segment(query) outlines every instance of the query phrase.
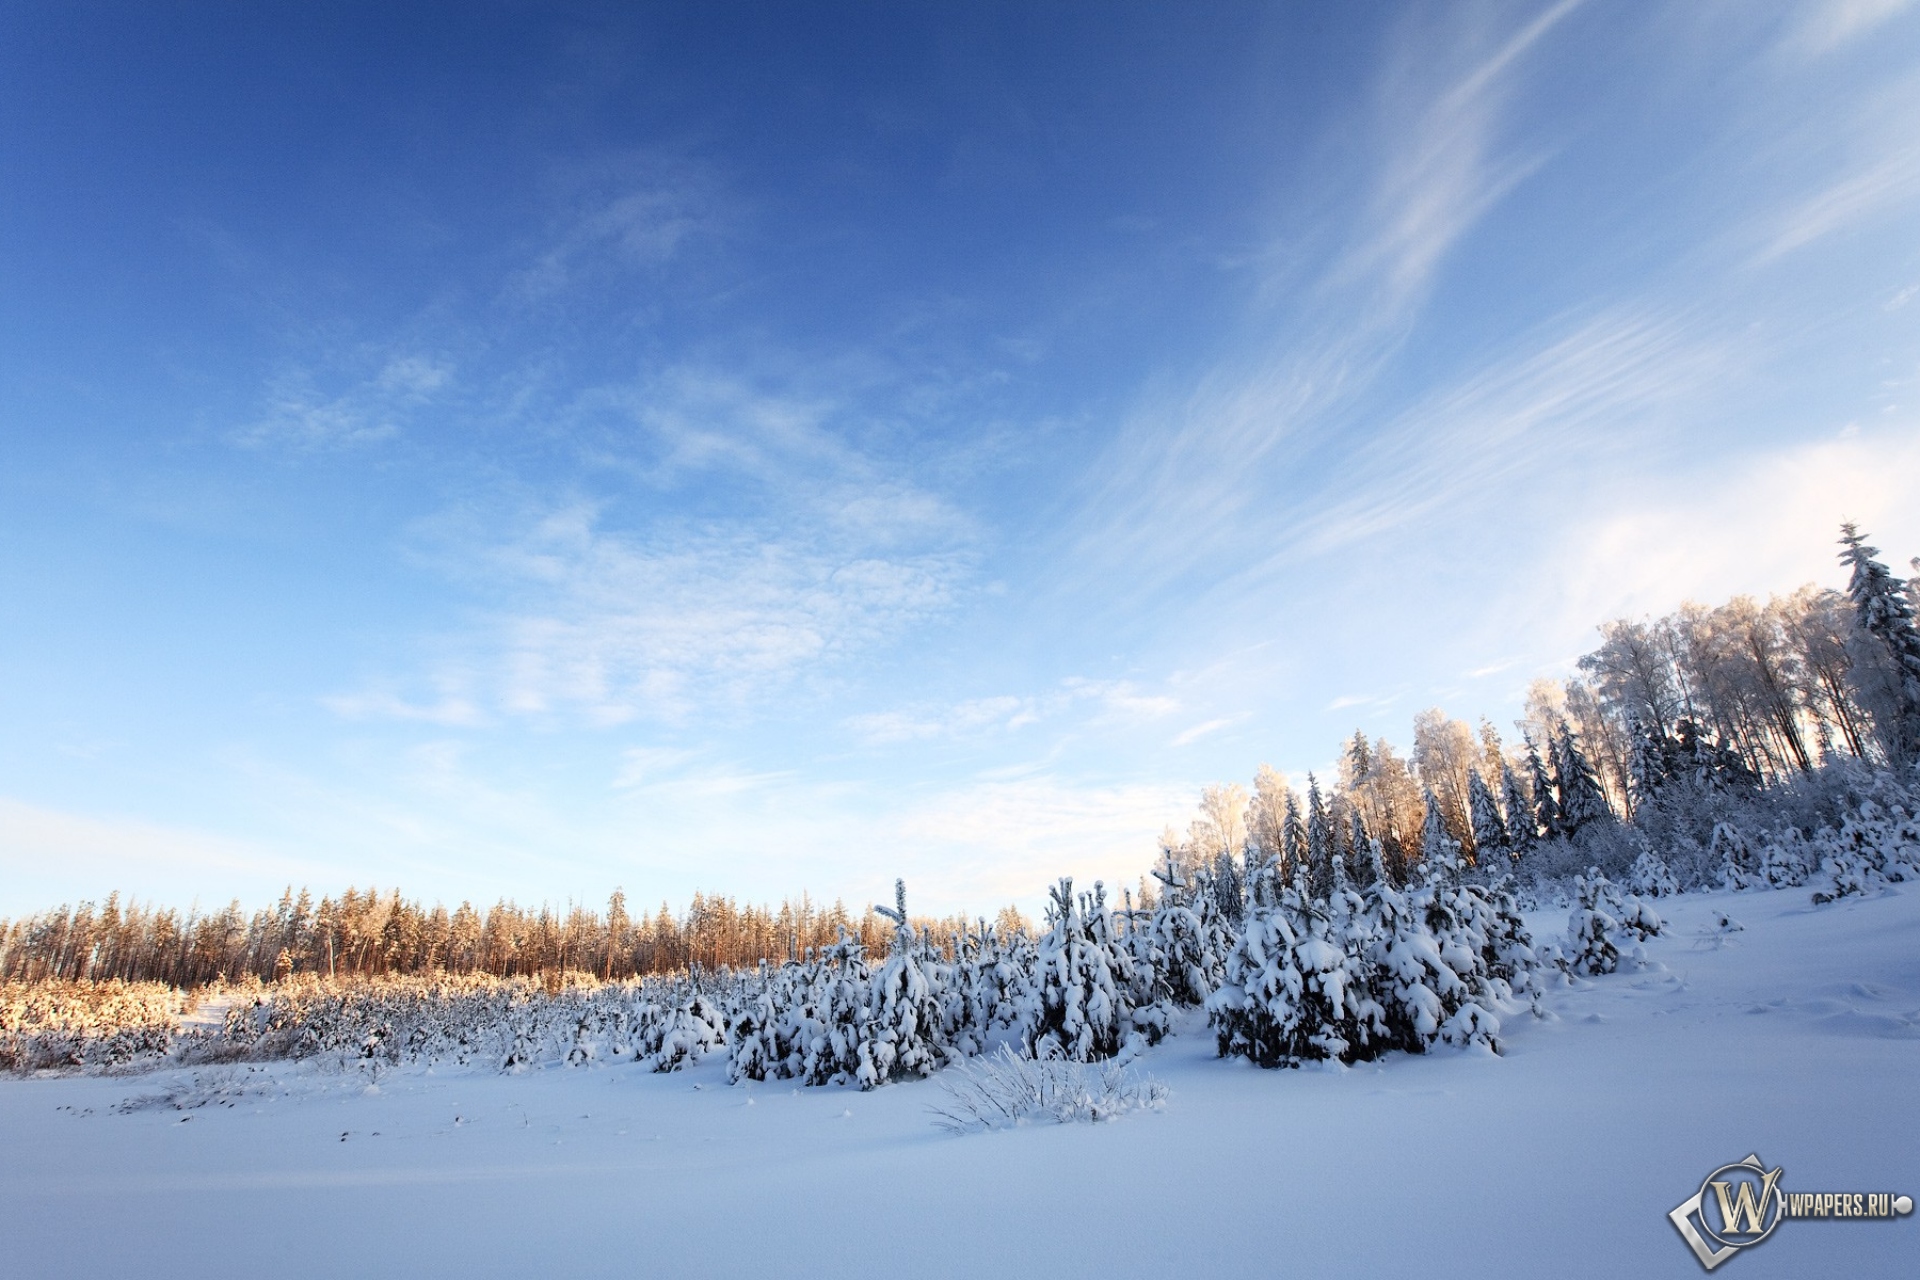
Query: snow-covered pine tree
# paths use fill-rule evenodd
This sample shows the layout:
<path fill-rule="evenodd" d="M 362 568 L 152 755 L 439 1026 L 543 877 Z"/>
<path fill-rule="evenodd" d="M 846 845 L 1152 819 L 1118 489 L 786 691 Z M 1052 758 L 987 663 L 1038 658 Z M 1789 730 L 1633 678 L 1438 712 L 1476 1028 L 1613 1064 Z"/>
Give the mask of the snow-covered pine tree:
<path fill-rule="evenodd" d="M 1713 829 L 1708 850 L 1709 856 L 1717 870 L 1721 884 L 1730 890 L 1743 890 L 1767 886 L 1767 881 L 1760 859 L 1739 829 L 1729 822 L 1717 822 Z"/>
<path fill-rule="evenodd" d="M 1469 814 L 1474 844 L 1475 865 L 1489 876 L 1510 869 L 1512 860 L 1505 820 L 1491 791 L 1477 768 L 1469 771 Z"/>
<path fill-rule="evenodd" d="M 868 1038 L 870 973 L 861 943 L 840 927 L 836 943 L 827 948 L 817 964 L 808 1001 L 813 1017 L 803 1042 L 803 1081 L 809 1085 L 854 1082 L 862 1062 L 861 1047 Z"/>
<path fill-rule="evenodd" d="M 1534 809 L 1512 767 L 1502 762 L 1501 801 L 1505 815 L 1507 839 L 1506 844 L 1510 856 L 1517 859 L 1534 845 L 1538 832 Z"/>
<path fill-rule="evenodd" d="M 1613 815 L 1598 778 L 1569 725 L 1561 723 L 1554 751 L 1560 798 L 1560 819 L 1564 834 L 1570 836 L 1590 824 L 1611 819 Z"/>
<path fill-rule="evenodd" d="M 1527 750 L 1526 761 L 1533 804 L 1533 828 L 1543 838 L 1550 839 L 1562 834 L 1561 815 L 1555 792 L 1554 780 L 1541 756 L 1537 745 L 1529 733 L 1525 738 Z"/>
<path fill-rule="evenodd" d="M 724 1048 L 726 1042 L 723 1013 L 709 994 L 702 992 L 698 983 L 692 983 L 682 998 L 673 1005 L 659 1031 L 657 1046 L 650 1055 L 650 1065 L 654 1072 L 670 1072 L 699 1061 L 708 1053 Z"/>
<path fill-rule="evenodd" d="M 1304 897 L 1304 868 L 1293 885 L 1281 890 L 1263 889 L 1248 916 L 1246 928 L 1227 959 L 1225 981 L 1206 1003 L 1220 1056 L 1244 1056 L 1263 1067 L 1298 1066 L 1302 1061 L 1338 1060 L 1350 1063 L 1360 1054 L 1376 1054 L 1384 1024 L 1366 989 L 1360 965 L 1349 951 L 1329 938 L 1327 912 Z"/>
<path fill-rule="evenodd" d="M 1367 923 L 1365 966 L 1373 1002 L 1380 1011 L 1376 1053 L 1392 1047 L 1419 1054 L 1428 1048 L 1472 994 L 1445 958 L 1428 922 L 1436 899 L 1435 863 L 1423 861 L 1419 884 L 1406 891 L 1399 890 L 1383 875 L 1366 892 L 1364 913 Z M 1437 853 L 1444 863 L 1444 850 Z"/>
<path fill-rule="evenodd" d="M 728 1053 L 728 1078 L 730 1083 L 764 1080 L 770 1073 L 778 1074 L 782 1059 L 775 1046 L 777 1024 L 780 1018 L 766 962 L 762 960 L 759 967 L 759 981 L 742 990 L 726 1011 L 724 1031 Z"/>
<path fill-rule="evenodd" d="M 1346 865 L 1347 877 L 1355 888 L 1364 888 L 1376 873 L 1375 862 L 1367 854 L 1372 842 L 1365 828 L 1364 821 L 1357 807 L 1350 807 L 1349 812 L 1349 835 L 1347 843 Z"/>
<path fill-rule="evenodd" d="M 904 880 L 896 880 L 896 907 L 875 906 L 872 910 L 895 924 L 893 944 L 887 960 L 873 977 L 869 991 L 870 1011 L 856 1076 L 863 1090 L 909 1075 L 928 1076 L 946 1060 L 941 1038 L 942 1012 L 936 975 L 929 973 L 914 929 L 906 912 Z"/>
<path fill-rule="evenodd" d="M 1627 885 L 1630 892 L 1641 897 L 1670 896 L 1679 892 L 1679 885 L 1667 862 L 1639 837 L 1642 850 L 1637 856 L 1628 875 Z"/>
<path fill-rule="evenodd" d="M 1048 930 L 1039 943 L 1032 1002 L 1022 1034 L 1027 1051 L 1032 1057 L 1086 1062 L 1113 1057 L 1122 1050 L 1133 1030 L 1123 959 L 1098 940 L 1086 917 L 1093 908 L 1104 914 L 1104 900 L 1096 904 L 1074 894 L 1071 878 L 1064 878 L 1049 891 Z"/>
<path fill-rule="evenodd" d="M 1635 938 L 1642 941 L 1663 934 L 1665 927 L 1665 921 L 1650 904 L 1637 895 L 1631 895 L 1624 902 L 1619 925 Z"/>
<path fill-rule="evenodd" d="M 1304 864 L 1308 855 L 1308 844 L 1306 830 L 1302 817 L 1297 793 L 1289 789 L 1287 796 L 1282 831 L 1282 856 L 1278 879 L 1281 884 L 1290 881 L 1296 868 Z"/>
<path fill-rule="evenodd" d="M 1878 549 L 1867 545 L 1853 522 L 1842 524 L 1842 562 L 1852 570 L 1847 593 L 1854 607 L 1856 625 L 1880 647 L 1889 666 L 1887 722 L 1883 731 L 1889 758 L 1901 766 L 1920 762 L 1920 628 L 1916 628 L 1914 611 L 1905 594 L 1905 585 L 1877 560 Z"/>
<path fill-rule="evenodd" d="M 1618 919 L 1607 908 L 1622 909 L 1618 893 L 1595 866 L 1584 876 L 1575 876 L 1575 903 L 1569 916 L 1567 945 L 1569 967 L 1576 973 L 1591 976 L 1612 973 L 1618 968 L 1619 953 L 1614 934 L 1619 925 Z"/>
<path fill-rule="evenodd" d="M 1629 793 L 1634 807 L 1653 802 L 1673 771 L 1670 756 L 1671 745 L 1662 730 L 1648 725 L 1636 717 L 1628 722 L 1629 755 L 1628 770 Z"/>
<path fill-rule="evenodd" d="M 1177 869 L 1170 859 L 1153 874 L 1163 887 L 1148 925 L 1152 960 L 1170 1000 L 1188 1007 L 1201 1005 L 1220 983 L 1224 970 L 1224 956 L 1218 949 L 1216 931 L 1208 930 L 1200 915 L 1188 905 L 1192 895 L 1190 886 L 1179 878 Z M 1264 872 L 1256 885 L 1269 882 L 1272 874 Z"/>
<path fill-rule="evenodd" d="M 1324 900 L 1332 886 L 1332 859 L 1334 855 L 1334 838 L 1331 820 L 1315 776 L 1310 772 L 1308 776 L 1307 857 L 1306 861 L 1309 877 L 1309 891 L 1316 901 Z"/>
<path fill-rule="evenodd" d="M 1453 876 L 1459 869 L 1459 844 L 1447 833 L 1443 814 L 1438 799 L 1431 788 L 1423 788 L 1423 819 L 1421 837 L 1422 876 L 1428 878 Z"/>
<path fill-rule="evenodd" d="M 1777 889 L 1797 886 L 1804 883 L 1814 866 L 1805 838 L 1798 828 L 1789 826 L 1777 830 L 1764 837 L 1758 852 L 1761 875 L 1770 887 Z"/>

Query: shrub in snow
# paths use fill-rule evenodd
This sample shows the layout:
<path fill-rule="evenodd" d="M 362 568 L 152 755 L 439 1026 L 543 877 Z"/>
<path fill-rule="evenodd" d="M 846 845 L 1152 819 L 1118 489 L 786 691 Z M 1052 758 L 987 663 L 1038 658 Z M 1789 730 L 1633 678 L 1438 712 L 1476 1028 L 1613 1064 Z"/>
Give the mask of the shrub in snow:
<path fill-rule="evenodd" d="M 1764 838 L 1758 853 L 1761 877 L 1769 887 L 1777 889 L 1799 886 L 1805 882 L 1815 863 L 1806 840 L 1798 829 L 1788 827 L 1776 830 Z"/>
<path fill-rule="evenodd" d="M 657 1035 L 649 1037 L 649 1046 L 642 1056 L 654 1072 L 670 1072 L 698 1062 L 708 1054 L 725 1046 L 725 1034 L 722 1013 L 711 999 L 696 989 L 676 1005 L 658 1026 Z"/>
<path fill-rule="evenodd" d="M 1023 1040 L 1030 1056 L 1085 1061 L 1113 1057 L 1129 1046 L 1150 1042 L 1155 1030 L 1155 1019 L 1136 1020 L 1131 1002 L 1133 979 L 1130 956 L 1113 939 L 1102 886 L 1096 882 L 1095 895 L 1074 895 L 1070 877 L 1050 890 L 1047 933 L 1039 942 L 1028 1014 L 1023 1029 Z"/>
<path fill-rule="evenodd" d="M 945 1061 L 942 1039 L 942 1015 L 940 994 L 920 951 L 918 937 L 906 914 L 903 881 L 896 881 L 896 908 L 874 907 L 875 911 L 895 923 L 895 933 L 890 955 L 872 979 L 869 991 L 869 1008 L 856 1076 L 863 1090 L 908 1075 L 928 1076 Z"/>
<path fill-rule="evenodd" d="M 1574 886 L 1575 902 L 1569 917 L 1566 956 L 1569 967 L 1575 973 L 1590 976 L 1611 973 L 1618 969 L 1619 953 L 1614 934 L 1620 923 L 1606 908 L 1620 909 L 1622 904 L 1614 887 L 1594 867 L 1588 875 L 1576 877 Z"/>
<path fill-rule="evenodd" d="M 1641 941 L 1661 935 L 1665 929 L 1665 922 L 1652 906 L 1636 895 L 1628 898 L 1624 904 L 1620 920 L 1620 927 L 1636 939 Z"/>
<path fill-rule="evenodd" d="M 1219 984 L 1224 974 L 1227 934 L 1213 909 L 1213 894 L 1198 895 L 1202 908 L 1197 910 L 1193 884 L 1181 878 L 1169 856 L 1164 867 L 1153 873 L 1163 888 L 1142 933 L 1143 947 L 1135 953 L 1135 960 L 1150 965 L 1166 999 L 1187 1008 L 1201 1005 Z"/>
<path fill-rule="evenodd" d="M 1252 909 L 1239 942 L 1227 958 L 1225 980 L 1205 1005 L 1221 1056 L 1245 1056 L 1263 1067 L 1298 1066 L 1301 1062 L 1323 1060 L 1354 1061 L 1368 1045 L 1373 1029 L 1386 1030 L 1377 1005 L 1366 993 L 1360 964 L 1345 949 L 1328 938 L 1328 915 L 1322 907 L 1305 901 L 1304 877 L 1279 895 L 1279 901 Z"/>
<path fill-rule="evenodd" d="M 1169 1093 L 1165 1086 L 1149 1077 L 1135 1080 L 1125 1068 L 1110 1062 L 1096 1069 L 1077 1062 L 1025 1057 L 1004 1044 L 996 1054 L 955 1065 L 938 1077 L 946 1099 L 930 1107 L 939 1126 L 956 1134 L 1011 1127 L 1039 1120 L 1060 1123 L 1106 1121 L 1135 1110 L 1161 1110 Z"/>
<path fill-rule="evenodd" d="M 1743 890 L 1766 886 L 1767 880 L 1759 857 L 1739 830 L 1730 823 L 1715 823 L 1708 849 L 1709 855 L 1718 865 L 1721 885 L 1732 890 Z"/>
<path fill-rule="evenodd" d="M 164 1063 L 181 1017 L 192 1002 L 184 993 L 160 983 L 55 981 L 30 983 L 0 982 L 0 1071 L 23 1073 L 44 1070 L 114 1071 Z"/>
<path fill-rule="evenodd" d="M 808 1085 L 850 1082 L 856 1078 L 867 1033 L 870 976 L 862 944 L 841 931 L 836 945 L 828 948 L 808 986 L 808 1008 L 798 1038 L 801 1058 L 797 1075 Z"/>
<path fill-rule="evenodd" d="M 1646 848 L 1637 857 L 1628 875 L 1627 886 L 1630 892 L 1641 897 L 1657 897 L 1677 894 L 1680 890 L 1678 882 L 1666 861 L 1650 848 Z"/>

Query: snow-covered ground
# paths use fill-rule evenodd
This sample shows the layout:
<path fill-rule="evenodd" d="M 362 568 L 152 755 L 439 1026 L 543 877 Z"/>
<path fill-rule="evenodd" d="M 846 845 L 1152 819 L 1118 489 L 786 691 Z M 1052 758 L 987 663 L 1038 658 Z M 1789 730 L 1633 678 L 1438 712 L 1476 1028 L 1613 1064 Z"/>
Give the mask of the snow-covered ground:
<path fill-rule="evenodd" d="M 720 1060 L 667 1076 L 619 1066 L 504 1074 L 402 1068 L 377 1079 L 312 1063 L 170 1070 L 136 1077 L 0 1080 L 0 1274 L 25 1277 L 994 1275 L 1117 1276 L 1684 1276 L 1702 1273 L 1666 1217 L 1715 1167 L 1757 1151 L 1790 1190 L 1920 1192 L 1920 891 L 1811 908 L 1805 889 L 1664 899 L 1670 935 L 1645 944 L 1652 964 L 1556 992 L 1553 1020 L 1507 1019 L 1504 1057 L 1447 1051 L 1348 1068 L 1269 1071 L 1218 1058 L 1199 1019 L 1137 1064 L 1172 1088 L 1165 1110 L 1098 1125 L 1042 1126 L 955 1137 L 930 1123 L 937 1080 L 877 1090 L 726 1085 Z M 1790 1223 L 1716 1272 L 1719 1277 L 1902 1276 L 1920 1273 L 1920 1220 Z M 1718 910 L 1746 925 L 1727 936 L 1709 929 Z M 1543 937 L 1562 929 L 1558 913 L 1533 918 Z"/>

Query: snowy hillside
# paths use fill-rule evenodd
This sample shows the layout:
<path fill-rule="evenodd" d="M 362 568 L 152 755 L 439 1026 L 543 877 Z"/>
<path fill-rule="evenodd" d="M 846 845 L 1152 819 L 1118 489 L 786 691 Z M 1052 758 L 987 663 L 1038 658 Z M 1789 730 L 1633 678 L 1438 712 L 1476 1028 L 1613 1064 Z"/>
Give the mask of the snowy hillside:
<path fill-rule="evenodd" d="M 1700 1275 L 1666 1215 L 1716 1166 L 1758 1151 L 1791 1189 L 1920 1191 L 1920 893 L 1901 889 L 1814 908 L 1805 892 L 1712 893 L 1662 899 L 1669 932 L 1645 943 L 1651 967 L 1584 981 L 1546 996 L 1551 1019 L 1509 1018 L 1501 1056 L 1445 1048 L 1353 1066 L 1267 1071 L 1220 1057 L 1199 1013 L 1132 1066 L 1170 1087 L 1165 1107 L 1104 1124 L 1050 1125 L 954 1137 L 934 1125 L 928 1108 L 946 1097 L 939 1077 L 871 1090 L 727 1082 L 718 1057 L 671 1075 L 620 1065 L 522 1072 L 404 1067 L 370 1077 L 314 1061 L 0 1082 L 0 1229 L 11 1274 L 32 1276 L 655 1275 L 841 1274 L 846 1275 Z M 1792 1222 L 1718 1272 L 1735 1277 L 1911 1274 L 1920 1230 L 1906 1217 L 1889 1222 Z M 1564 928 L 1564 912 L 1541 912 L 1529 921 L 1543 938 Z M 1724 910 L 1745 928 L 1714 927 Z"/>

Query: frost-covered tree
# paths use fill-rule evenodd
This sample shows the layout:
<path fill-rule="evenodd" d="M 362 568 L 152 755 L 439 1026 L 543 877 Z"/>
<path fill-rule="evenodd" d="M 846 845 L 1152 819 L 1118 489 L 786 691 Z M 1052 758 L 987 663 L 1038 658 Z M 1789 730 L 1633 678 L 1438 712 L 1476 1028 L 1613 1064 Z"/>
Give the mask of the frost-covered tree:
<path fill-rule="evenodd" d="M 1501 799 L 1506 821 L 1506 844 L 1512 856 L 1517 858 L 1533 846 L 1538 836 L 1535 811 L 1512 765 L 1503 762 L 1501 773 Z"/>
<path fill-rule="evenodd" d="M 1352 1061 L 1362 1053 L 1372 1056 L 1384 1048 L 1384 1026 L 1379 1009 L 1366 990 L 1364 968 L 1345 940 L 1330 937 L 1330 916 L 1322 904 L 1307 900 L 1298 885 L 1261 893 L 1261 905 L 1250 911 L 1246 928 L 1227 960 L 1225 981 L 1206 1003 L 1220 1056 L 1244 1056 L 1264 1067 L 1296 1066 L 1305 1061 Z"/>
<path fill-rule="evenodd" d="M 1534 829 L 1547 839 L 1562 834 L 1562 819 L 1556 795 L 1554 778 L 1550 773 L 1530 732 L 1526 737 L 1526 764 L 1533 805 Z"/>
<path fill-rule="evenodd" d="M 1767 882 L 1760 858 L 1737 827 L 1727 821 L 1714 824 L 1707 853 L 1717 869 L 1721 884 L 1728 889 L 1741 890 L 1765 886 Z"/>
<path fill-rule="evenodd" d="M 1148 961 L 1156 970 L 1169 999 L 1188 1007 L 1202 1005 L 1219 983 L 1224 972 L 1224 930 L 1209 927 L 1190 904 L 1194 899 L 1191 885 L 1178 877 L 1177 870 L 1170 860 L 1153 874 L 1163 886 L 1146 929 L 1150 943 Z"/>
<path fill-rule="evenodd" d="M 1332 861 L 1335 853 L 1333 829 L 1330 816 L 1317 780 L 1311 771 L 1308 776 L 1307 855 L 1306 863 L 1310 879 L 1310 891 L 1316 900 L 1323 900 L 1332 888 Z"/>
<path fill-rule="evenodd" d="M 1569 725 L 1562 724 L 1555 742 L 1554 751 L 1560 803 L 1560 820 L 1563 832 L 1569 836 L 1593 823 L 1611 819 L 1613 815 L 1600 782 Z"/>
<path fill-rule="evenodd" d="M 1877 643 L 1884 664 L 1883 697 L 1883 743 L 1890 759 L 1905 765 L 1920 761 L 1920 629 L 1916 628 L 1914 610 L 1906 595 L 1905 584 L 1876 559 L 1879 550 L 1866 544 L 1863 536 L 1851 522 L 1842 525 L 1842 562 L 1852 570 L 1847 593 L 1853 604 L 1857 628 Z"/>
<path fill-rule="evenodd" d="M 1619 952 L 1615 932 L 1620 926 L 1619 918 L 1608 909 L 1621 910 L 1623 906 L 1617 891 L 1594 866 L 1585 876 L 1575 876 L 1574 889 L 1575 901 L 1568 920 L 1567 950 L 1569 967 L 1576 973 L 1591 976 L 1612 973 L 1618 968 Z"/>
<path fill-rule="evenodd" d="M 1308 840 L 1297 793 L 1289 790 L 1286 797 L 1282 833 L 1282 852 L 1279 875 L 1282 882 L 1290 881 L 1296 868 L 1305 864 L 1308 854 Z"/>
<path fill-rule="evenodd" d="M 874 906 L 874 911 L 894 924 L 893 946 L 886 961 L 873 976 L 869 992 L 870 1008 L 857 1078 L 864 1089 L 901 1077 L 929 1075 L 943 1063 L 941 992 L 922 955 L 917 934 L 906 912 L 904 881 L 896 881 L 896 907 Z"/>
<path fill-rule="evenodd" d="M 1048 930 L 1039 942 L 1034 981 L 1033 1002 L 1023 1031 L 1026 1049 L 1031 1056 L 1084 1062 L 1113 1057 L 1137 1034 L 1128 994 L 1132 984 L 1129 956 L 1113 944 L 1107 926 L 1103 886 L 1096 884 L 1095 896 L 1074 895 L 1071 878 L 1063 878 L 1051 891 L 1047 912 Z"/>
<path fill-rule="evenodd" d="M 1476 865 L 1490 870 L 1510 865 L 1509 842 L 1505 819 L 1492 792 L 1477 769 L 1471 772 L 1469 782 L 1469 807 Z"/>

